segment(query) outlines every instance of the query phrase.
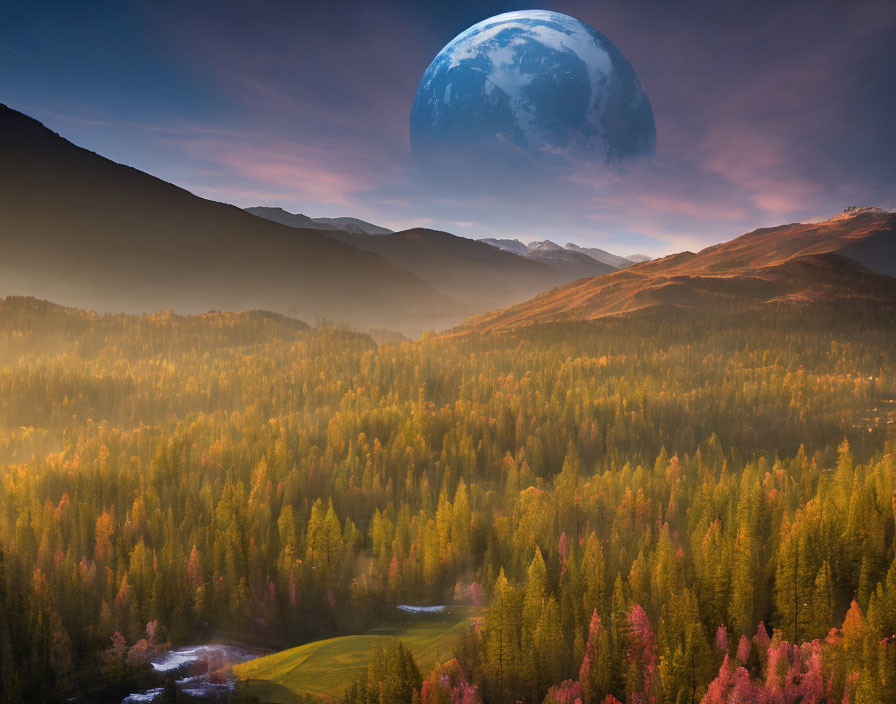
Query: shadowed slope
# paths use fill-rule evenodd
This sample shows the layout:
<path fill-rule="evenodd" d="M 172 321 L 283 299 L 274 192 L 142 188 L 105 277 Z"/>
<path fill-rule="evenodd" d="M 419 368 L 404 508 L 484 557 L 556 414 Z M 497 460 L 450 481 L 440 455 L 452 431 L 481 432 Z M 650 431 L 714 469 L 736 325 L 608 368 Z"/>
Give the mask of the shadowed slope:
<path fill-rule="evenodd" d="M 398 327 L 407 331 L 438 324 L 454 313 L 455 305 L 424 281 L 369 252 L 361 252 L 313 230 L 296 230 L 256 217 L 232 206 L 205 200 L 168 183 L 75 146 L 30 118 L 0 105 L 0 234 L 4 253 L 0 261 L 0 294 L 33 295 L 71 305 L 103 311 L 138 312 L 170 308 L 183 312 L 201 312 L 212 308 L 233 310 L 259 308 L 290 313 L 309 320 L 326 317 L 362 326 Z"/>
<path fill-rule="evenodd" d="M 454 322 L 460 322 L 465 315 L 519 302 L 553 287 L 587 275 L 591 276 L 612 271 L 611 267 L 572 252 L 568 254 L 585 259 L 585 265 L 578 259 L 567 261 L 542 261 L 500 250 L 482 242 L 427 228 L 415 228 L 386 235 L 372 235 L 342 231 L 326 232 L 328 236 L 360 250 L 374 252 L 390 262 L 430 282 L 436 289 L 465 306 L 467 313 Z"/>

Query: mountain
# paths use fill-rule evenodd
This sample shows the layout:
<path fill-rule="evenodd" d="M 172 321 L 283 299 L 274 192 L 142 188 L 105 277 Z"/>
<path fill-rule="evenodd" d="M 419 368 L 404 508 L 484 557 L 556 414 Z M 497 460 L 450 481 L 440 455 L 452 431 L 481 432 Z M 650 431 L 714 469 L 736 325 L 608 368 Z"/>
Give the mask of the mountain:
<path fill-rule="evenodd" d="M 478 240 L 496 248 L 522 256 L 529 252 L 529 247 L 518 239 L 506 239 L 484 238 L 482 239 Z"/>
<path fill-rule="evenodd" d="M 774 265 L 795 257 L 814 254 L 836 253 L 854 260 L 874 271 L 896 277 L 896 214 L 876 208 L 861 208 L 845 212 L 827 221 L 816 223 L 798 223 L 755 230 L 728 242 L 707 248 L 699 253 L 699 261 L 709 268 L 738 268 Z"/>
<path fill-rule="evenodd" d="M 567 243 L 564 247 L 568 250 L 579 252 L 585 254 L 598 261 L 612 266 L 617 269 L 625 268 L 636 261 L 632 259 L 613 254 L 602 249 L 590 247 L 591 248 L 582 247 L 573 243 Z"/>
<path fill-rule="evenodd" d="M 626 256 L 625 259 L 633 263 L 641 263 L 646 261 L 650 261 L 653 259 L 646 255 L 637 253 Z"/>
<path fill-rule="evenodd" d="M 566 271 L 575 275 L 570 278 L 579 278 L 603 275 L 618 270 L 616 267 L 597 260 L 586 253 L 564 248 L 553 242 L 548 240 L 541 242 L 531 243 L 528 251 L 524 256 L 528 259 L 541 262 L 547 266 Z"/>
<path fill-rule="evenodd" d="M 296 230 L 252 215 L 236 207 L 205 200 L 171 184 L 73 145 L 34 119 L 0 105 L 0 232 L 4 252 L 0 264 L 0 294 L 31 295 L 69 305 L 101 311 L 139 312 L 173 308 L 185 314 L 214 310 L 268 309 L 310 320 L 329 318 L 359 326 L 394 328 L 410 331 L 456 319 L 457 305 L 427 282 L 370 252 L 363 252 L 336 241 L 317 230 Z"/>
<path fill-rule="evenodd" d="M 335 229 L 372 235 L 384 235 L 393 233 L 392 230 L 352 217 L 339 217 L 337 218 L 314 218 L 313 220 L 320 225 L 328 225 Z"/>
<path fill-rule="evenodd" d="M 604 273 L 595 261 L 585 274 L 580 264 L 523 257 L 496 248 L 482 242 L 431 229 L 415 228 L 387 235 L 370 235 L 340 231 L 326 232 L 329 236 L 356 249 L 373 252 L 395 265 L 413 273 L 429 282 L 439 291 L 461 304 L 470 312 L 483 311 L 520 302 L 540 292 L 583 276 Z"/>
<path fill-rule="evenodd" d="M 246 212 L 259 217 L 294 228 L 325 230 L 331 230 L 340 229 L 335 226 L 315 220 L 303 214 L 291 213 L 279 207 L 273 207 L 257 206 L 245 208 Z"/>
<path fill-rule="evenodd" d="M 349 222 L 346 229 L 331 229 L 324 233 L 329 237 L 359 250 L 371 252 L 431 283 L 433 287 L 461 306 L 451 324 L 460 323 L 471 314 L 517 303 L 550 288 L 582 277 L 600 275 L 615 270 L 582 254 L 567 251 L 557 245 L 550 243 L 559 253 L 547 248 L 532 250 L 517 240 L 525 255 L 520 256 L 501 247 L 436 230 L 417 228 L 395 233 L 379 231 L 373 234 L 360 231 Z M 304 223 L 305 216 L 292 214 L 277 208 L 250 208 L 249 212 L 287 224 L 291 222 Z M 329 218 L 328 225 L 338 220 Z"/>
<path fill-rule="evenodd" d="M 563 248 L 558 244 L 548 239 L 540 241 L 533 241 L 529 243 L 529 251 L 538 250 L 548 251 L 553 250 L 562 250 Z"/>
<path fill-rule="evenodd" d="M 494 247 L 523 256 L 527 256 L 534 251 L 539 251 L 534 258 L 542 260 L 552 258 L 556 260 L 563 257 L 558 253 L 564 250 L 581 254 L 615 269 L 623 268 L 632 264 L 634 260 L 610 253 L 598 248 L 585 248 L 570 242 L 563 247 L 551 240 L 535 241 L 527 245 L 517 239 L 501 239 L 485 238 L 480 240 Z M 565 257 L 567 262 L 575 262 L 578 267 L 587 269 L 588 263 L 576 256 Z M 601 268 L 594 273 L 606 273 L 605 269 Z M 586 270 L 583 276 L 595 275 Z"/>
<path fill-rule="evenodd" d="M 291 213 L 279 207 L 256 206 L 244 209 L 249 213 L 290 227 L 321 230 L 338 230 L 362 234 L 379 235 L 391 234 L 393 231 L 356 218 L 347 217 L 331 218 L 314 218 L 301 214 Z"/>
<path fill-rule="evenodd" d="M 499 331 L 536 323 L 588 320 L 658 306 L 699 307 L 744 307 L 771 303 L 808 304 L 849 300 L 879 303 L 896 309 L 896 214 L 867 207 L 820 223 L 793 224 L 756 230 L 728 242 L 706 248 L 698 253 L 684 252 L 633 266 L 604 276 L 573 282 L 544 293 L 520 305 L 474 317 L 460 331 Z"/>

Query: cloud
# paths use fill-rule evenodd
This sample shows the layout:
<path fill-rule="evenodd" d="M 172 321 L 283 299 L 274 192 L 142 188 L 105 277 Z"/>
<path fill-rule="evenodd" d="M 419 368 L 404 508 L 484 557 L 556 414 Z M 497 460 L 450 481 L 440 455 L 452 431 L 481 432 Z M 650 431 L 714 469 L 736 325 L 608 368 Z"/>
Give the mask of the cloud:
<path fill-rule="evenodd" d="M 368 167 L 372 155 L 354 151 L 342 144 L 305 145 L 286 141 L 240 142 L 209 137 L 200 138 L 189 137 L 177 140 L 178 147 L 203 161 L 221 167 L 224 180 L 233 183 L 231 194 L 238 198 L 247 191 L 240 183 L 261 184 L 278 187 L 276 192 L 291 195 L 295 202 L 316 202 L 327 206 L 331 205 L 350 206 L 359 192 L 370 189 L 375 183 L 374 173 Z M 219 192 L 225 193 L 226 189 L 219 186 Z"/>

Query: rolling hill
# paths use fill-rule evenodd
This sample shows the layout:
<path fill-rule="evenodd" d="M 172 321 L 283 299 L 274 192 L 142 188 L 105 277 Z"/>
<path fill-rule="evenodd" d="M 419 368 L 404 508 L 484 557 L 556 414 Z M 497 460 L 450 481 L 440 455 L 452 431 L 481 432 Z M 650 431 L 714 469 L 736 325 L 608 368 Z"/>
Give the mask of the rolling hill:
<path fill-rule="evenodd" d="M 411 332 L 457 320 L 458 305 L 423 280 L 369 251 L 362 252 L 312 229 L 297 230 L 256 217 L 236 207 L 205 200 L 171 184 L 73 145 L 35 120 L 5 106 L 0 106 L 0 229 L 4 254 L 0 262 L 0 295 L 31 295 L 65 304 L 100 311 L 141 312 L 172 308 L 184 313 L 197 313 L 212 309 L 266 309 L 314 321 L 325 317 L 363 327 L 386 327 Z"/>
<path fill-rule="evenodd" d="M 589 320 L 657 306 L 712 306 L 741 307 L 776 302 L 799 304 L 850 301 L 872 302 L 896 309 L 896 218 L 896 214 L 867 207 L 819 223 L 793 224 L 753 231 L 728 242 L 707 248 L 698 253 L 684 252 L 630 267 L 608 275 L 574 282 L 542 294 L 522 304 L 474 317 L 457 331 L 462 332 L 494 332 L 537 323 Z"/>

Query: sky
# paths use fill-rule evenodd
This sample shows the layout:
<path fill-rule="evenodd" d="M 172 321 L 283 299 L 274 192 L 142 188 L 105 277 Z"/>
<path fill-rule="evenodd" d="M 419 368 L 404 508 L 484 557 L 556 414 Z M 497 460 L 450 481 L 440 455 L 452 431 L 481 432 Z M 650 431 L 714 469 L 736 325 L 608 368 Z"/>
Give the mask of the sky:
<path fill-rule="evenodd" d="M 892 0 L 804 1 L 575 0 L 533 3 L 477 0 L 277 1 L 63 0 L 0 0 L 0 102 L 33 116 L 74 143 L 177 184 L 201 196 L 242 206 L 271 205 L 314 216 L 356 216 L 397 230 L 422 225 L 470 237 L 504 237 L 588 244 L 619 253 L 657 255 L 707 246 L 758 227 L 826 218 L 853 204 L 896 208 L 896 4 Z M 605 34 L 632 64 L 649 96 L 657 128 L 656 156 L 617 170 L 596 166 L 535 192 L 522 192 L 511 180 L 461 194 L 419 178 L 407 135 L 410 109 L 420 77 L 441 48 L 469 26 L 498 13 L 532 7 L 571 14 Z"/>

